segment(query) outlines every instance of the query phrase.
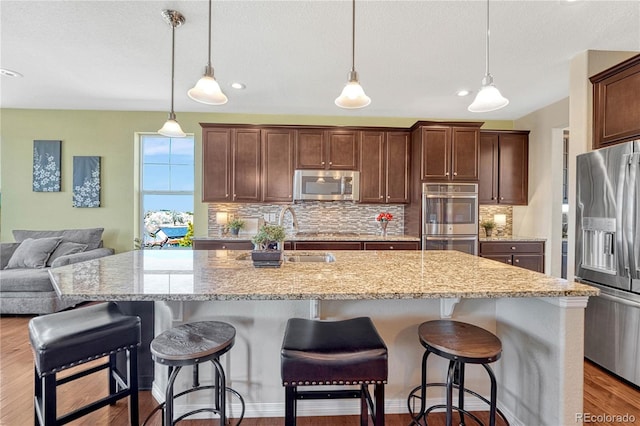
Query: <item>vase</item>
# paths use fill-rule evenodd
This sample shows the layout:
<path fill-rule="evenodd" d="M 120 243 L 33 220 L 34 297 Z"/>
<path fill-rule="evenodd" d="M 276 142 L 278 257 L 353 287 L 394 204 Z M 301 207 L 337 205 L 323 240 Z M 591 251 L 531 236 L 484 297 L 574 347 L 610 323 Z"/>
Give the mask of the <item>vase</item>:
<path fill-rule="evenodd" d="M 275 268 L 280 267 L 283 262 L 283 250 L 253 250 L 251 253 L 251 257 L 253 261 L 254 267 L 260 267 L 264 268 L 267 267 Z"/>
<path fill-rule="evenodd" d="M 239 234 L 239 230 L 241 229 L 237 228 L 231 228 L 231 235 L 236 236 L 240 235 Z"/>
<path fill-rule="evenodd" d="M 380 221 L 381 235 L 384 237 L 388 236 L 387 235 L 387 229 L 388 221 Z"/>
<path fill-rule="evenodd" d="M 486 237 L 491 237 L 492 235 L 492 228 L 485 228 L 485 233 Z"/>

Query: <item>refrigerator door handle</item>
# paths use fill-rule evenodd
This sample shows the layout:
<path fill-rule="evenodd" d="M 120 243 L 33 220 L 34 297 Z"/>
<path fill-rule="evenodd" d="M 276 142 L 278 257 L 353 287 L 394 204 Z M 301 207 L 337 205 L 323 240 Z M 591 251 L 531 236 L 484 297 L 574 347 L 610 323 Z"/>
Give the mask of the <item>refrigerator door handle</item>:
<path fill-rule="evenodd" d="M 639 250 L 635 247 L 640 243 L 635 235 L 640 224 L 636 223 L 637 214 L 636 210 L 637 206 L 637 202 L 634 198 L 638 190 L 638 171 L 640 160 L 640 153 L 634 153 L 630 155 L 628 181 L 628 186 L 625 199 L 627 203 L 625 210 L 626 212 L 626 222 L 625 227 L 628 253 L 629 275 L 629 280 L 638 279 L 640 265 L 636 265 L 636 260 L 635 253 Z"/>
<path fill-rule="evenodd" d="M 624 154 L 619 168 L 616 198 L 616 243 L 618 262 L 619 275 L 631 281 L 629 260 L 630 256 L 628 252 L 628 237 L 627 232 L 628 214 L 624 214 L 627 210 L 625 201 L 629 196 L 628 190 L 627 171 L 629 167 L 631 154 Z"/>

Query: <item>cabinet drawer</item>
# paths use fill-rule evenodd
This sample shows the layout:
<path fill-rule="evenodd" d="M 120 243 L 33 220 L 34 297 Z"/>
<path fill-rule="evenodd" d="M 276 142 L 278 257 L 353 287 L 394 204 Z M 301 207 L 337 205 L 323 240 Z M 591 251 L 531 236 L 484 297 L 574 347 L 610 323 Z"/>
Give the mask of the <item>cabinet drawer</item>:
<path fill-rule="evenodd" d="M 480 255 L 502 254 L 513 253 L 523 253 L 544 254 L 544 242 L 524 242 L 512 241 L 510 242 L 480 242 Z"/>
<path fill-rule="evenodd" d="M 361 250 L 363 245 L 359 242 L 331 241 L 301 241 L 299 242 L 293 242 L 295 250 Z"/>
<path fill-rule="evenodd" d="M 226 249 L 231 250 L 253 250 L 253 244 L 249 241 L 224 241 L 220 240 L 212 241 L 203 241 L 193 240 L 193 250 L 222 250 Z"/>
<path fill-rule="evenodd" d="M 419 250 L 419 242 L 399 242 L 364 242 L 364 250 Z"/>

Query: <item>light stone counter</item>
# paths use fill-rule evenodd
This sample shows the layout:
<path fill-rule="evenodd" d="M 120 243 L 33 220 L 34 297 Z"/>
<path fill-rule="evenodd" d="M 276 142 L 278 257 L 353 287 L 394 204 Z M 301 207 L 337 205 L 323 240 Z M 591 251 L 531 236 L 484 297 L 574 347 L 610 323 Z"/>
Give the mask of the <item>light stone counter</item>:
<path fill-rule="evenodd" d="M 534 237 L 512 236 L 501 236 L 483 237 L 479 237 L 479 241 L 484 242 L 493 242 L 491 241 L 500 242 L 523 241 L 523 242 L 532 241 L 539 241 L 546 242 L 545 238 Z"/>
<path fill-rule="evenodd" d="M 480 326 L 496 334 L 503 343 L 503 357 L 492 365 L 498 381 L 498 404 L 511 425 L 557 426 L 581 423 L 577 416 L 583 409 L 583 357 L 584 309 L 589 297 L 598 293 L 594 288 L 454 251 L 334 251 L 335 263 L 286 263 L 279 269 L 255 269 L 250 260 L 237 260 L 238 255 L 247 257 L 248 251 L 145 250 L 120 254 L 82 263 L 51 269 L 50 274 L 61 297 L 84 298 L 88 300 L 154 300 L 154 326 L 156 334 L 179 324 L 207 320 L 226 321 L 237 330 L 235 346 L 223 359 L 229 385 L 245 396 L 247 417 L 282 417 L 284 413 L 284 392 L 280 377 L 280 348 L 287 320 L 293 316 L 331 320 L 370 316 L 389 350 L 389 378 L 385 390 L 385 412 L 390 413 L 407 413 L 407 394 L 419 383 L 422 349 L 416 333 L 421 322 L 446 317 Z M 357 401 L 298 401 L 298 416 L 320 416 L 356 414 L 360 411 Z M 477 366 L 469 366 L 465 373 L 465 385 L 487 397 L 489 387 L 486 372 Z M 176 401 L 176 415 L 208 406 L 213 396 L 203 391 Z M 166 368 L 156 365 L 152 392 L 157 401 L 162 401 L 167 380 Z M 444 359 L 432 357 L 429 362 L 429 381 L 444 382 L 447 364 Z M 176 393 L 190 387 L 190 374 L 181 374 L 176 382 Z M 486 405 L 467 397 L 464 407 L 471 411 L 486 410 Z M 209 363 L 201 365 L 201 383 L 212 384 Z M 442 402 L 441 393 L 428 393 L 427 406 Z M 233 396 L 229 402 L 232 415 L 239 414 L 240 405 Z"/>
<path fill-rule="evenodd" d="M 53 283 L 61 298 L 104 300 L 202 301 L 207 300 L 301 300 L 308 299 L 331 300 L 448 298 L 478 298 L 588 296 L 596 295 L 598 290 L 587 285 L 575 283 L 455 251 L 334 251 L 335 262 L 327 263 L 304 262 L 298 263 L 284 261 L 281 268 L 255 268 L 245 251 L 143 250 L 128 252 L 49 270 Z"/>
<path fill-rule="evenodd" d="M 288 241 L 400 241 L 419 242 L 420 238 L 416 236 L 404 235 L 394 235 L 388 234 L 385 236 L 378 234 L 354 233 L 324 233 L 305 232 L 301 233 L 287 235 L 285 242 Z M 251 236 L 242 235 L 238 236 L 227 235 L 223 235 L 218 237 L 195 237 L 192 239 L 199 241 L 251 241 Z"/>

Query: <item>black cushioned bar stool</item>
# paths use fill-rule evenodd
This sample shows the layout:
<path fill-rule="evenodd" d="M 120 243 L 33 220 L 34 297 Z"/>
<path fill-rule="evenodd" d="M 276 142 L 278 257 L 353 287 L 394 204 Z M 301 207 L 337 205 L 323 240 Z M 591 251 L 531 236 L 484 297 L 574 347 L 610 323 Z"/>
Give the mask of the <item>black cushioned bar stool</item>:
<path fill-rule="evenodd" d="M 296 400 L 311 399 L 360 398 L 361 414 L 361 425 L 368 425 L 368 406 L 371 410 L 374 426 L 384 425 L 384 385 L 387 381 L 388 367 L 388 357 L 387 348 L 369 317 L 360 317 L 352 319 L 336 321 L 324 321 L 295 318 L 289 319 L 285 331 L 281 354 L 281 371 L 283 383 L 285 387 L 285 426 L 294 426 L 296 422 Z M 358 385 L 360 389 L 350 390 L 298 390 L 299 385 Z M 369 391 L 369 384 L 374 384 L 375 406 Z"/>
<path fill-rule="evenodd" d="M 495 377 L 489 365 L 500 358 L 502 350 L 502 345 L 499 338 L 485 329 L 466 323 L 450 320 L 435 320 L 422 323 L 418 328 L 419 340 L 425 350 L 422 360 L 422 368 L 421 385 L 413 389 L 409 396 L 408 401 L 409 410 L 413 419 L 411 425 L 420 425 L 420 419 L 426 424 L 426 418 L 432 410 L 442 408 L 446 409 L 446 426 L 452 426 L 452 411 L 457 411 L 460 415 L 460 425 L 465 425 L 465 415 L 479 424 L 483 424 L 477 416 L 464 409 L 464 396 L 466 392 L 489 404 L 489 426 L 496 426 L 496 411 L 508 425 L 506 418 L 496 407 L 497 399 L 497 386 Z M 487 372 L 491 381 L 490 400 L 464 387 L 465 371 L 465 364 L 480 364 Z M 449 360 L 448 374 L 446 383 L 427 383 L 427 358 L 432 353 Z M 426 388 L 433 386 L 442 386 L 446 388 L 446 404 L 439 404 L 426 408 Z M 458 389 L 458 406 L 453 405 L 453 388 Z M 414 414 L 414 404 L 416 399 L 420 399 L 420 410 Z"/>
<path fill-rule="evenodd" d="M 226 400 L 226 391 L 232 392 L 238 397 L 242 405 L 242 411 L 237 424 L 240 424 L 244 416 L 245 406 L 243 398 L 234 390 L 226 386 L 226 378 L 224 370 L 219 360 L 222 355 L 230 351 L 234 344 L 236 332 L 235 328 L 227 323 L 216 321 L 203 321 L 180 325 L 165 331 L 158 335 L 151 343 L 150 347 L 153 360 L 159 364 L 168 366 L 169 376 L 165 396 L 165 401 L 152 411 L 143 424 L 158 410 L 164 409 L 163 425 L 171 426 L 185 418 L 194 414 L 204 412 L 212 412 L 220 416 L 220 425 L 227 425 Z M 174 419 L 173 403 L 174 399 L 192 392 L 206 389 L 213 389 L 214 393 L 213 406 L 190 411 Z M 192 384 L 191 388 L 174 395 L 174 386 L 177 375 L 184 366 L 193 366 Z M 214 372 L 214 380 L 213 385 L 207 386 L 199 385 L 199 364 L 208 361 L 213 364 Z"/>
<path fill-rule="evenodd" d="M 29 334 L 35 362 L 35 386 L 34 409 L 35 424 L 45 426 L 65 424 L 125 397 L 129 396 L 129 413 L 131 425 L 138 425 L 138 393 L 137 348 L 140 343 L 140 319 L 136 316 L 123 315 L 115 302 L 109 302 L 33 318 L 29 323 Z M 56 397 L 56 387 L 104 369 L 108 369 L 109 395 L 57 418 Z M 109 357 L 108 361 L 58 380 L 55 374 L 61 371 L 105 356 Z M 127 351 L 127 373 L 119 372 L 116 365 L 116 353 Z"/>

